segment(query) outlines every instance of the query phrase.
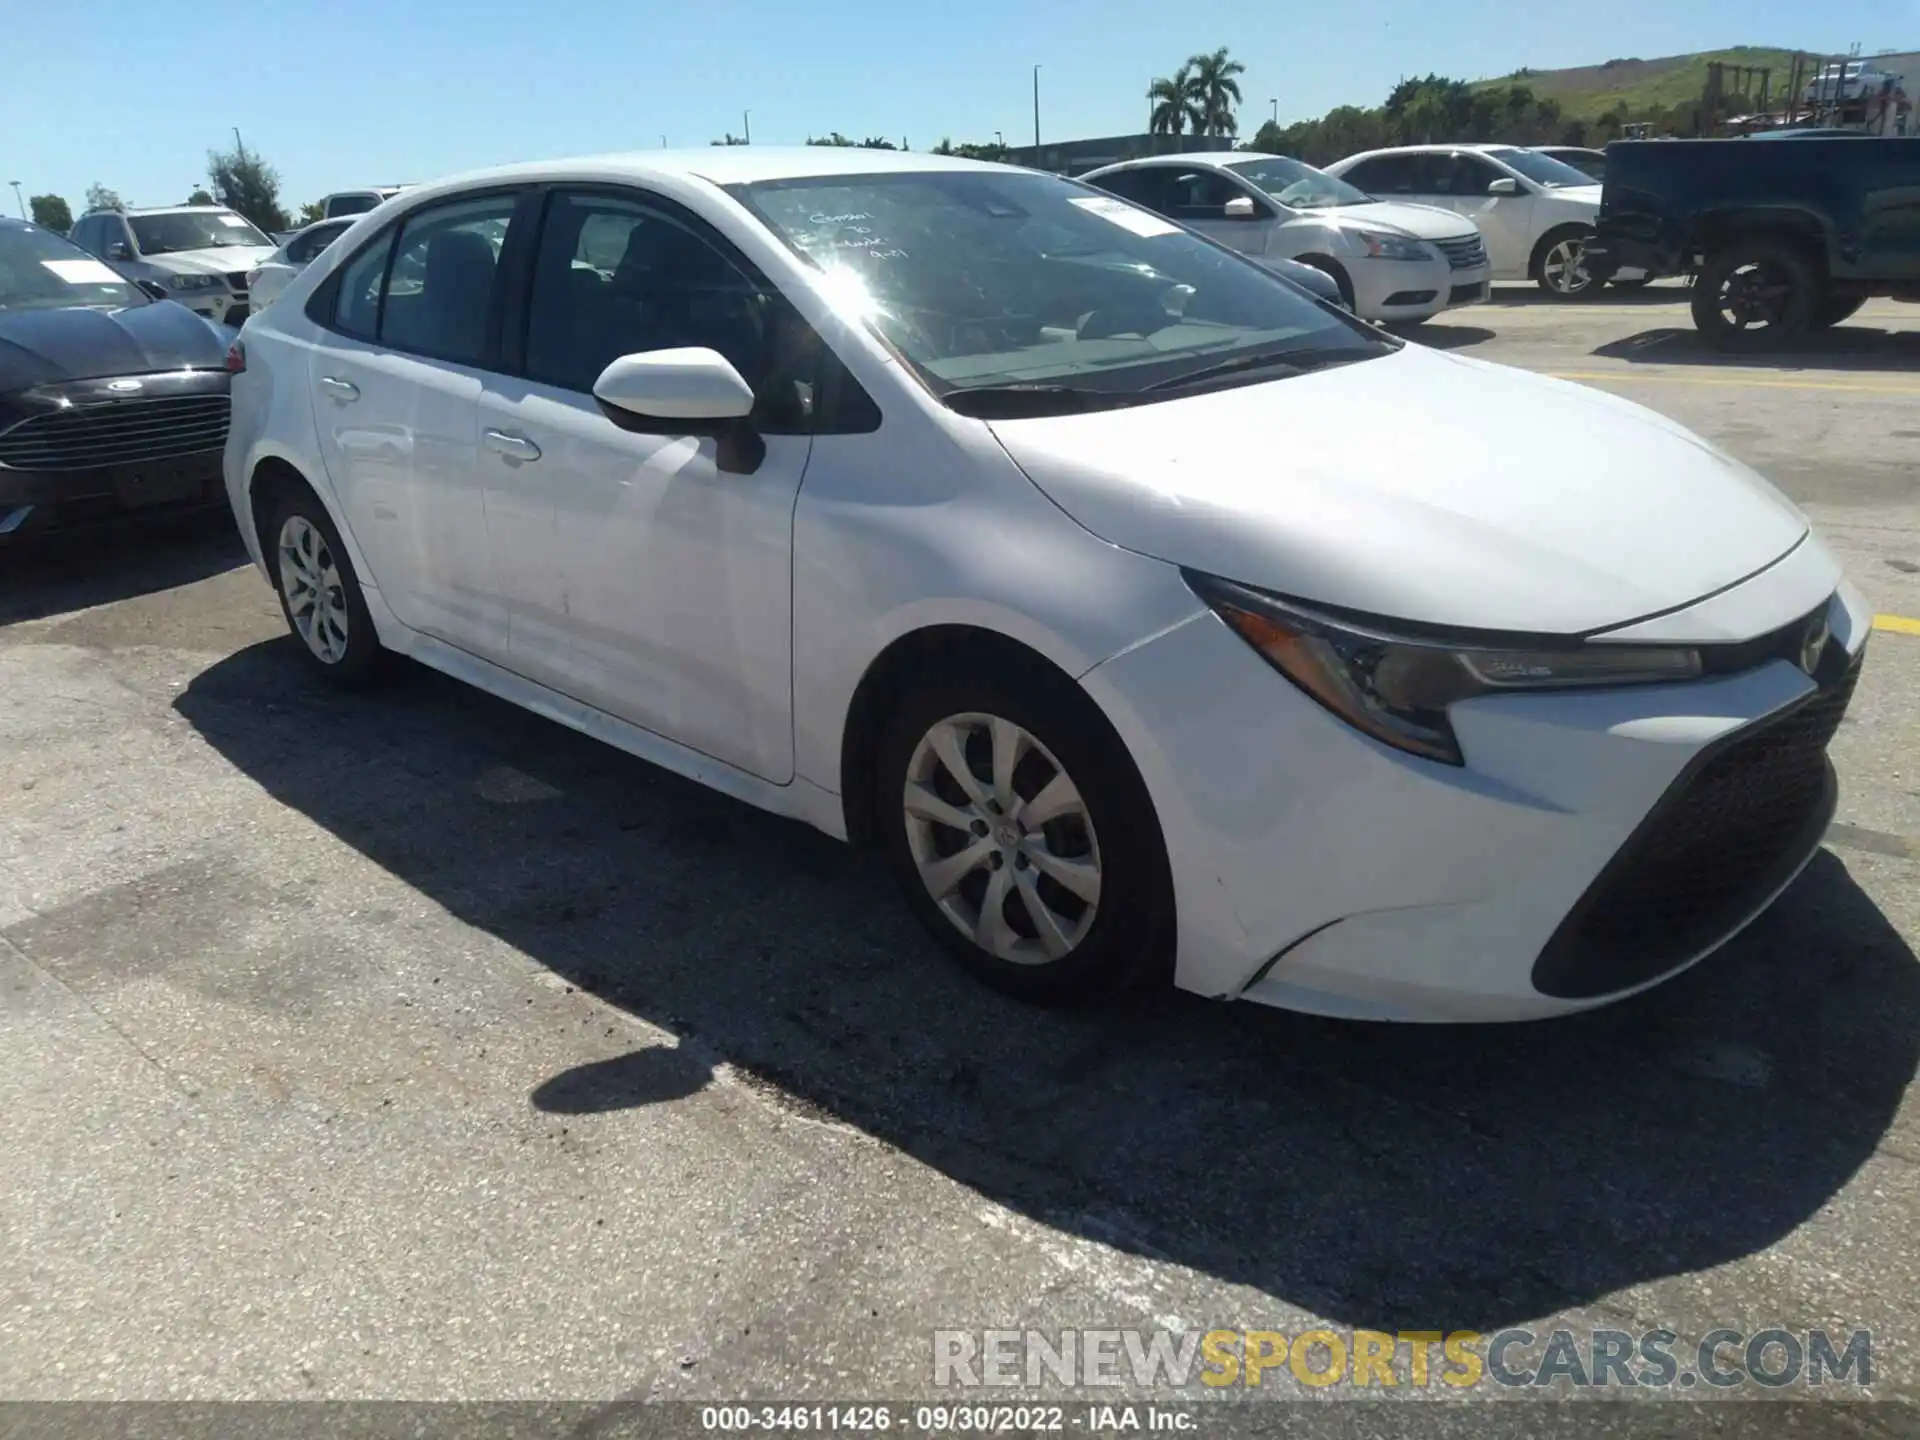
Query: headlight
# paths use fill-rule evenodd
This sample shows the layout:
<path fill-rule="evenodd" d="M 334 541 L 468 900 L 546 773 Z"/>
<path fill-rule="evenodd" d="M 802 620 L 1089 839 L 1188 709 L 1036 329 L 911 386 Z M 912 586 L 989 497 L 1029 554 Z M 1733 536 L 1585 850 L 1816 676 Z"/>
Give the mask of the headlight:
<path fill-rule="evenodd" d="M 1357 231 L 1354 236 L 1366 256 L 1373 258 L 1406 261 L 1416 261 L 1429 258 L 1429 252 L 1423 241 L 1411 237 L 1368 231 Z"/>
<path fill-rule="evenodd" d="M 214 288 L 222 283 L 219 277 L 209 274 L 182 274 L 162 277 L 162 282 L 167 288 L 178 291 L 196 291 Z"/>
<path fill-rule="evenodd" d="M 1702 674 L 1698 650 L 1676 647 L 1568 643 L 1544 648 L 1485 635 L 1457 638 L 1398 635 L 1362 622 L 1334 619 L 1242 586 L 1185 570 L 1186 582 L 1215 613 L 1298 688 L 1355 728 L 1395 748 L 1449 764 L 1464 763 L 1446 712 L 1454 702 L 1484 694 L 1684 681 Z"/>

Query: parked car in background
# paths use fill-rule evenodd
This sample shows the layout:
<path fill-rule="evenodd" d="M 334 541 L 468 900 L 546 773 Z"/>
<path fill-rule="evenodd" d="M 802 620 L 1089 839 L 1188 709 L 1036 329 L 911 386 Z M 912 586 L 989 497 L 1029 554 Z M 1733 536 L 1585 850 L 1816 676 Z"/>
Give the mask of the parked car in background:
<path fill-rule="evenodd" d="M 358 215 L 370 211 L 407 187 L 398 185 L 338 192 L 325 196 L 321 202 L 322 219 L 330 219 Z"/>
<path fill-rule="evenodd" d="M 1601 186 L 1582 172 L 1538 152 L 1507 145 L 1421 145 L 1378 150 L 1347 157 L 1326 170 L 1373 196 L 1445 209 L 1472 221 L 1484 238 L 1495 280 L 1532 280 L 1551 294 L 1569 299 L 1593 292 L 1599 284 L 1583 265 L 1584 246 L 1592 234 L 1601 199 Z M 1623 282 L 1643 278 L 1628 272 L 1619 272 Z"/>
<path fill-rule="evenodd" d="M 112 514 L 218 502 L 229 403 L 225 340 L 207 320 L 174 302 L 157 299 L 61 236 L 26 222 L 0 217 L 0 545 L 26 533 L 69 527 Z"/>
<path fill-rule="evenodd" d="M 1062 999 L 1166 975 L 1200 993 L 1366 1019 L 1508 1021 L 1591 1008 L 1681 971 L 1765 909 L 1816 851 L 1837 799 L 1826 749 L 1851 697 L 1873 616 L 1798 510 L 1751 470 L 1667 419 L 1612 395 L 1393 339 L 1162 217 L 1058 176 L 921 153 L 747 146 L 510 166 L 425 186 L 320 255 L 239 337 L 226 475 L 233 512 L 312 672 L 347 687 L 371 682 L 396 651 L 759 807 L 883 849 L 915 914 L 975 974 L 1023 995 Z"/>
<path fill-rule="evenodd" d="M 339 219 L 318 221 L 292 233 L 279 247 L 248 274 L 247 283 L 250 293 L 252 310 L 256 313 L 272 302 L 289 280 L 357 222 L 358 216 L 347 216 Z"/>
<path fill-rule="evenodd" d="M 1418 322 L 1450 307 L 1486 300 L 1490 278 L 1487 253 L 1473 223 L 1436 208 L 1379 203 L 1359 190 L 1295 159 L 1240 151 L 1147 158 L 1104 167 L 1080 176 L 1081 180 L 1198 231 L 1263 263 L 1284 258 L 1322 270 L 1333 279 L 1348 309 L 1368 320 Z"/>
<path fill-rule="evenodd" d="M 208 319 L 238 327 L 249 315 L 248 272 L 275 249 L 268 237 L 237 213 L 223 206 L 183 206 L 119 211 L 90 211 L 74 224 L 72 240 L 131 280 L 150 280 L 164 287 L 170 296 Z"/>
<path fill-rule="evenodd" d="M 1606 156 L 1603 150 L 1577 146 L 1539 146 L 1531 147 L 1536 153 L 1543 154 L 1575 169 L 1590 177 L 1594 183 L 1604 184 L 1606 172 Z"/>
<path fill-rule="evenodd" d="M 1695 273 L 1691 310 L 1697 328 L 1711 343 L 1733 350 L 1782 345 L 1848 319 L 1872 296 L 1920 301 L 1920 139 L 1880 137 L 1866 144 L 1850 137 L 1805 137 L 1791 144 L 1757 145 L 1722 139 L 1616 143 L 1609 150 L 1611 169 L 1588 264 L 1600 276 L 1617 266 L 1635 266 L 1659 275 Z"/>

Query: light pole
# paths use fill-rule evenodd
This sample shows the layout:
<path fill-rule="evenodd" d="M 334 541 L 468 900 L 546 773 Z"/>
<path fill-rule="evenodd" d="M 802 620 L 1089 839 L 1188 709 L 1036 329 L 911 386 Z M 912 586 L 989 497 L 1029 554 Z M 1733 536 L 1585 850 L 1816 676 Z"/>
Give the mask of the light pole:
<path fill-rule="evenodd" d="M 1041 163 L 1040 150 L 1040 119 L 1039 74 L 1042 67 L 1036 63 L 1033 67 L 1033 109 L 1035 166 L 1039 167 Z"/>
<path fill-rule="evenodd" d="M 743 110 L 743 140 L 750 144 L 751 139 L 750 122 L 750 108 Z"/>
<path fill-rule="evenodd" d="M 1277 128 L 1277 98 L 1274 98 L 1269 100 L 1272 108 L 1272 122 Z"/>
<path fill-rule="evenodd" d="M 22 197 L 22 183 L 18 180 L 12 180 L 8 182 L 14 191 L 21 218 L 25 219 L 27 214 Z"/>

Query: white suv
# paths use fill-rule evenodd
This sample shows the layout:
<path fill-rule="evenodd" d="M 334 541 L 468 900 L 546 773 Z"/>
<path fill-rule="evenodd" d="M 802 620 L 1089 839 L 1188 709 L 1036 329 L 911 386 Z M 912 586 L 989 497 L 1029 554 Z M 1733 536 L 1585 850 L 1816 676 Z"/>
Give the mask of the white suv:
<path fill-rule="evenodd" d="M 1496 280 L 1533 280 L 1553 295 L 1570 298 L 1591 293 L 1600 287 L 1583 266 L 1584 245 L 1593 233 L 1603 187 L 1583 172 L 1539 152 L 1508 145 L 1460 144 L 1412 146 L 1358 153 L 1327 167 L 1327 171 L 1374 197 L 1443 208 L 1472 221 L 1484 237 Z M 1626 271 L 1619 278 L 1632 282 L 1640 272 Z"/>
<path fill-rule="evenodd" d="M 1095 170 L 1078 178 L 1195 230 L 1264 264 L 1283 259 L 1313 266 L 1334 279 L 1348 308 L 1364 319 L 1385 322 L 1426 320 L 1445 308 L 1487 300 L 1490 282 L 1487 252 L 1473 222 L 1432 207 L 1379 203 L 1353 186 L 1292 158 L 1242 151 L 1145 158 Z"/>
<path fill-rule="evenodd" d="M 158 283 L 175 300 L 216 323 L 239 326 L 249 315 L 248 272 L 275 252 L 274 242 L 239 214 L 222 206 L 180 206 L 163 208 L 88 212 L 75 224 L 70 239 L 132 281 Z"/>

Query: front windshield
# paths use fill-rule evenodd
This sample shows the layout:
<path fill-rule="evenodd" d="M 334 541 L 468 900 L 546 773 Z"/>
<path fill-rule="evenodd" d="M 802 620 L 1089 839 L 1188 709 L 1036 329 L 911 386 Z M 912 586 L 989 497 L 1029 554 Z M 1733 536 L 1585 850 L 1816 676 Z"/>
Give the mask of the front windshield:
<path fill-rule="evenodd" d="M 223 211 L 181 211 L 128 217 L 138 248 L 143 256 L 234 246 L 253 246 L 271 248 L 272 242 L 240 215 Z"/>
<path fill-rule="evenodd" d="M 0 226 L 0 310 L 51 309 L 75 307 L 124 307 L 145 303 L 142 293 L 100 261 L 56 235 L 37 228 Z"/>
<path fill-rule="evenodd" d="M 1226 167 L 1258 187 L 1280 204 L 1296 210 L 1315 209 L 1373 203 L 1373 198 L 1350 184 L 1296 160 L 1283 157 L 1262 157 L 1258 159 L 1232 163 Z"/>
<path fill-rule="evenodd" d="M 822 272 L 822 288 L 838 306 L 868 323 L 942 396 L 1009 386 L 1133 397 L 1188 373 L 1272 351 L 1315 364 L 1370 358 L 1395 347 L 1248 261 L 1147 211 L 1075 182 L 1032 172 L 955 170 L 826 177 L 763 182 L 731 188 L 795 252 Z"/>
<path fill-rule="evenodd" d="M 1590 187 L 1597 184 L 1593 177 L 1563 162 L 1538 152 L 1513 148 L 1503 148 L 1485 152 L 1491 157 L 1501 162 L 1530 180 L 1547 188 Z"/>

